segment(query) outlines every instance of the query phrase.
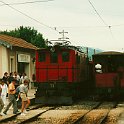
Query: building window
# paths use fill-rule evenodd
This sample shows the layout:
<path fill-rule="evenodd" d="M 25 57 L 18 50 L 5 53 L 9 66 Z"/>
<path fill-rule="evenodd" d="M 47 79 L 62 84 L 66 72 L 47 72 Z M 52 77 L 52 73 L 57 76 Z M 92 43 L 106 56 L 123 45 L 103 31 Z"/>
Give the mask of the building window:
<path fill-rule="evenodd" d="M 50 56 L 50 59 L 51 63 L 57 63 L 58 61 L 58 54 L 56 52 L 52 52 Z"/>
<path fill-rule="evenodd" d="M 38 54 L 38 61 L 41 62 L 45 62 L 46 60 L 46 53 L 44 52 L 39 51 Z"/>
<path fill-rule="evenodd" d="M 14 69 L 14 63 L 13 58 L 10 58 L 10 72 L 13 72 L 14 71 L 13 67 Z"/>
<path fill-rule="evenodd" d="M 62 61 L 64 62 L 68 62 L 69 60 L 69 52 L 65 51 L 63 52 L 62 53 Z"/>

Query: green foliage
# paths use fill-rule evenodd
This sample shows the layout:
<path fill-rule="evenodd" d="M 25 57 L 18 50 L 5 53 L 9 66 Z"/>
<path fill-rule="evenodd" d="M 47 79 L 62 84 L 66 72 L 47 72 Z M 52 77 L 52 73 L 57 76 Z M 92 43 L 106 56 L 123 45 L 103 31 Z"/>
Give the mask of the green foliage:
<path fill-rule="evenodd" d="M 18 29 L 7 31 L 8 30 L 4 31 L 0 31 L 0 34 L 4 34 L 18 38 L 20 38 L 30 43 L 31 43 L 36 46 L 40 48 L 46 47 L 45 40 L 42 35 L 42 34 L 37 32 L 37 30 L 34 30 L 36 29 L 30 27 L 26 27 L 20 26 Z"/>

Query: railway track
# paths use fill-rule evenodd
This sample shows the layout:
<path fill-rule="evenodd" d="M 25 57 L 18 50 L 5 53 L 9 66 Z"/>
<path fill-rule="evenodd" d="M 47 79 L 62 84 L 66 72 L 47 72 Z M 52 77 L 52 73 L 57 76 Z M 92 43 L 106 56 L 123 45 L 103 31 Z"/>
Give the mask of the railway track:
<path fill-rule="evenodd" d="M 111 109 L 116 107 L 117 103 L 109 102 L 102 102 L 104 103 L 100 103 L 102 104 L 97 107 L 98 108 L 93 109 L 90 111 L 84 116 L 83 117 L 83 118 L 79 120 L 81 121 L 75 121 L 74 124 L 82 123 L 89 124 L 100 124 L 104 122 L 108 115 Z"/>
<path fill-rule="evenodd" d="M 121 112 L 122 114 L 124 110 L 123 107 L 118 106 L 119 104 L 112 102 L 104 102 L 102 103 L 98 105 L 97 105 L 95 109 L 94 108 L 90 110 L 86 113 L 85 114 L 80 116 L 79 118 L 71 117 L 72 119 L 69 120 L 65 123 L 68 124 L 68 123 L 75 124 L 117 124 L 119 116 L 121 115 Z M 123 105 L 124 107 L 124 104 Z"/>
<path fill-rule="evenodd" d="M 102 102 L 88 102 L 90 101 L 86 102 L 86 101 L 78 104 L 75 104 L 71 106 L 60 106 L 53 110 L 51 110 L 39 116 L 37 120 L 34 122 L 32 123 L 37 124 L 67 124 L 65 123 L 69 124 L 73 123 L 73 122 L 75 119 L 76 116 L 76 119 L 85 114 L 90 110 L 97 108 L 101 103 Z"/>
<path fill-rule="evenodd" d="M 69 106 L 52 106 L 54 107 L 49 106 L 45 106 L 41 105 L 33 106 L 30 110 L 28 114 L 24 117 L 19 114 L 12 118 L 5 121 L 0 122 L 2 124 L 8 123 L 11 124 L 25 124 L 23 123 L 30 124 L 69 124 L 108 124 L 117 124 L 117 120 L 120 115 L 124 110 L 123 107 L 124 107 L 124 103 L 120 104 L 121 103 L 109 102 L 95 102 L 85 101 L 78 104 L 76 104 Z M 120 106 L 121 105 L 123 106 Z"/>

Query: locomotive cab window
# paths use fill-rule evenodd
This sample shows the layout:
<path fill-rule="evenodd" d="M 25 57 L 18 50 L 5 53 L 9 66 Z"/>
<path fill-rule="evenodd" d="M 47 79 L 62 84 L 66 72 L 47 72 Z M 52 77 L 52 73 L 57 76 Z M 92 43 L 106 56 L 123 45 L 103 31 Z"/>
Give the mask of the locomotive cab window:
<path fill-rule="evenodd" d="M 68 62 L 69 60 L 69 52 L 65 51 L 63 52 L 62 53 L 62 61 L 64 62 Z"/>
<path fill-rule="evenodd" d="M 52 52 L 50 56 L 50 59 L 51 63 L 57 63 L 58 61 L 58 54 L 56 52 Z"/>
<path fill-rule="evenodd" d="M 38 54 L 38 61 L 41 62 L 45 62 L 46 60 L 46 53 L 44 52 L 39 51 Z"/>

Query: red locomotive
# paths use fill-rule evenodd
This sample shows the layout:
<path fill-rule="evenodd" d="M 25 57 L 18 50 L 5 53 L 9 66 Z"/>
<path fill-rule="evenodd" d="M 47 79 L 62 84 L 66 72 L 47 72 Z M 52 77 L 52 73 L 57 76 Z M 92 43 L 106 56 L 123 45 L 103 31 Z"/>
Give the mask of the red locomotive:
<path fill-rule="evenodd" d="M 88 77 L 88 59 L 85 54 L 84 52 L 79 51 L 76 47 L 72 46 L 55 45 L 55 46 L 50 47 L 42 49 L 37 50 L 36 53 L 36 79 L 37 89 L 35 98 L 35 102 L 38 103 L 57 104 L 70 104 L 73 102 L 73 98 L 76 98 L 81 96 L 81 92 L 84 92 L 85 88 L 88 83 L 86 82 Z"/>
<path fill-rule="evenodd" d="M 124 53 L 118 52 L 111 51 L 107 52 L 103 52 L 98 54 L 94 54 L 93 57 L 94 76 L 95 86 L 96 90 L 98 94 L 109 95 L 109 94 L 113 95 L 123 93 L 124 91 Z"/>

